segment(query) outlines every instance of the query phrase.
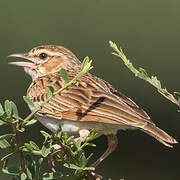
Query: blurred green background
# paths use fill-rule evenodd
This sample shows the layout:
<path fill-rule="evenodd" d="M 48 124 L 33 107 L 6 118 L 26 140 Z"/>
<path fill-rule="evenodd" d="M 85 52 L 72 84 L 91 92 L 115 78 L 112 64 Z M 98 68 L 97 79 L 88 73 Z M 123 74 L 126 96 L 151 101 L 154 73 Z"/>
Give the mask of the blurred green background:
<path fill-rule="evenodd" d="M 51 1 L 43 0 L 19 1 L 5 0 L 7 1 L 0 1 L 0 74 L 1 81 L 0 90 L 1 103 L 6 99 L 10 99 L 17 103 L 20 113 L 24 117 L 30 113 L 22 98 L 31 82 L 30 77 L 24 73 L 23 69 L 9 66 L 7 62 L 13 60 L 6 58 L 8 54 L 26 51 L 38 45 L 53 44 L 65 46 L 74 52 L 81 60 L 88 55 L 93 59 L 93 68 L 92 73 L 108 81 L 117 89 L 133 99 L 142 107 L 146 110 L 156 124 L 180 141 L 180 115 L 177 111 L 177 107 L 158 94 L 155 89 L 145 82 L 134 77 L 118 58 L 112 55 L 108 43 L 109 39 L 115 41 L 118 45 L 122 47 L 125 53 L 137 67 L 140 66 L 148 70 L 149 73 L 157 76 L 168 89 L 175 91 L 180 91 L 179 76 L 180 59 L 179 55 L 180 41 L 180 0 L 138 0 L 134 1 L 122 0 L 76 0 L 72 1 L 66 0 L 55 0 Z M 97 168 L 97 172 L 103 175 L 105 180 L 110 177 L 114 180 L 122 178 L 129 180 L 180 180 L 180 145 L 177 145 L 172 149 L 167 148 L 151 137 L 139 131 L 118 131 L 119 146 L 116 151 L 109 157 Z M 47 130 L 38 123 L 29 129 L 24 139 L 27 141 L 31 139 L 41 144 L 42 138 L 39 132 L 40 129 Z M 96 159 L 106 148 L 106 138 L 103 136 L 93 142 L 97 143 L 97 148 L 90 149 Z M 0 179 L 11 179 L 10 177 L 0 173 Z M 0 133 L 10 132 L 10 129 L 1 129 Z"/>

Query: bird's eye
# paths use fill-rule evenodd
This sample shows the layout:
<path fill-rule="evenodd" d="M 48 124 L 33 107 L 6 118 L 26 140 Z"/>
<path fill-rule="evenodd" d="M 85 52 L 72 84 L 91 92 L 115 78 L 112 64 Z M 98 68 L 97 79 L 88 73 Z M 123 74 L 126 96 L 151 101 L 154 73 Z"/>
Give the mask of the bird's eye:
<path fill-rule="evenodd" d="M 45 53 L 41 53 L 40 55 L 39 53 L 39 58 L 42 59 L 46 59 L 47 58 L 47 54 Z"/>

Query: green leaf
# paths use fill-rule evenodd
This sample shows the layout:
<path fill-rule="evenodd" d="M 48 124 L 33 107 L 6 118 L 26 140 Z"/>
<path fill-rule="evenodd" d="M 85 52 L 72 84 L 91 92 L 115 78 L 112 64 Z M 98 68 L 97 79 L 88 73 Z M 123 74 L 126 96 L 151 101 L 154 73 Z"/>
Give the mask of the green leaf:
<path fill-rule="evenodd" d="M 29 121 L 28 121 L 25 126 L 30 126 L 36 123 L 37 121 L 37 119 L 33 119 Z"/>
<path fill-rule="evenodd" d="M 148 76 L 148 75 L 145 69 L 141 68 L 139 68 L 140 73 L 139 71 L 137 74 L 137 76 L 142 79 L 147 80 Z"/>
<path fill-rule="evenodd" d="M 96 147 L 96 144 L 91 143 L 87 143 L 87 146 Z"/>
<path fill-rule="evenodd" d="M 19 175 L 20 173 L 20 169 L 18 167 L 14 166 L 7 167 L 7 161 L 4 161 L 2 171 L 3 173 L 11 175 Z"/>
<path fill-rule="evenodd" d="M 29 142 L 29 143 L 32 147 L 33 149 L 39 151 L 40 149 L 36 143 L 32 141 Z"/>
<path fill-rule="evenodd" d="M 85 72 L 86 73 L 94 67 L 91 66 L 92 60 L 89 60 L 89 57 L 85 57 L 82 63 L 81 68 L 82 76 Z"/>
<path fill-rule="evenodd" d="M 31 179 L 33 179 L 36 174 L 36 164 L 31 155 L 30 154 L 26 154 L 25 159 L 27 168 L 26 169 L 28 178 Z"/>
<path fill-rule="evenodd" d="M 8 117 L 10 117 L 12 112 L 12 108 L 11 104 L 9 100 L 6 100 L 5 103 L 4 107 L 5 105 L 5 111 Z"/>
<path fill-rule="evenodd" d="M 180 93 L 178 92 L 174 92 L 174 95 L 177 96 L 177 100 L 180 105 Z"/>
<path fill-rule="evenodd" d="M 49 87 L 46 94 L 48 100 L 49 99 L 50 99 L 52 95 L 52 93 Z"/>
<path fill-rule="evenodd" d="M 3 149 L 7 148 L 11 146 L 7 140 L 3 139 L 4 140 L 0 140 L 0 148 Z"/>
<path fill-rule="evenodd" d="M 82 153 L 78 153 L 80 154 L 78 160 L 79 158 L 80 165 L 81 167 L 85 167 L 87 163 L 87 158 L 86 160 L 85 153 L 83 151 Z"/>
<path fill-rule="evenodd" d="M 56 133 L 56 137 L 60 139 L 62 135 L 62 132 L 61 127 L 59 127 Z"/>
<path fill-rule="evenodd" d="M 33 102 L 26 96 L 23 96 L 24 101 L 30 106 L 33 107 L 35 107 Z"/>
<path fill-rule="evenodd" d="M 47 157 L 49 155 L 52 145 L 49 143 L 45 143 L 47 144 L 44 144 L 41 150 L 41 154 L 43 157 Z"/>
<path fill-rule="evenodd" d="M 13 115 L 15 118 L 19 118 L 18 110 L 16 104 L 15 103 L 11 101 L 12 111 L 13 111 Z"/>
<path fill-rule="evenodd" d="M 28 143 L 24 143 L 24 145 L 28 151 L 31 151 L 29 152 L 33 151 L 33 147 L 29 144 Z"/>
<path fill-rule="evenodd" d="M 180 92 L 174 92 L 174 96 L 175 95 L 180 97 Z"/>
<path fill-rule="evenodd" d="M 93 171 L 96 169 L 93 167 L 86 167 L 82 170 Z"/>
<path fill-rule="evenodd" d="M 0 138 L 0 140 L 8 139 L 14 137 L 16 135 L 14 134 L 4 134 L 6 135 L 1 135 Z"/>
<path fill-rule="evenodd" d="M 2 105 L 0 103 L 0 115 L 1 117 L 4 113 L 4 111 Z"/>
<path fill-rule="evenodd" d="M 30 168 L 26 168 L 26 172 L 28 180 L 29 179 L 33 179 L 33 176 L 30 170 L 28 169 Z"/>
<path fill-rule="evenodd" d="M 1 120 L 0 121 L 0 126 L 7 124 L 7 123 Z"/>
<path fill-rule="evenodd" d="M 64 163 L 63 165 L 68 168 L 78 170 L 82 169 L 82 168 L 74 164 L 68 163 Z"/>
<path fill-rule="evenodd" d="M 21 176 L 21 180 L 26 180 L 27 179 L 27 175 L 23 172 L 22 174 L 21 172 L 20 178 Z"/>
<path fill-rule="evenodd" d="M 49 180 L 60 179 L 58 178 L 63 177 L 63 174 L 59 172 L 53 172 L 49 173 L 44 173 L 42 176 L 42 180 Z"/>
<path fill-rule="evenodd" d="M 68 74 L 66 70 L 67 69 L 61 68 L 60 70 L 60 74 L 63 79 L 65 82 L 66 83 L 68 83 Z"/>
<path fill-rule="evenodd" d="M 46 142 L 49 137 L 50 139 L 51 135 L 46 132 L 41 130 L 42 131 L 40 131 L 43 136 L 45 137 L 45 141 L 43 142 Z"/>
<path fill-rule="evenodd" d="M 157 85 L 157 86 L 161 88 L 161 84 L 159 80 L 158 80 L 156 76 L 152 76 L 151 79 L 153 83 Z"/>
<path fill-rule="evenodd" d="M 144 74 L 144 75 L 148 77 L 148 74 L 146 70 L 140 67 L 139 70 L 140 72 Z"/>
<path fill-rule="evenodd" d="M 89 62 L 89 58 L 90 57 L 86 56 L 83 61 L 81 65 L 81 69 L 82 71 L 85 67 L 85 65 L 86 67 Z"/>
<path fill-rule="evenodd" d="M 76 148 L 79 149 L 81 146 L 82 140 L 80 139 L 78 139 L 75 143 Z"/>
<path fill-rule="evenodd" d="M 48 88 L 47 93 L 46 95 L 49 100 L 54 92 L 54 87 L 53 89 L 54 82 L 51 82 Z"/>
<path fill-rule="evenodd" d="M 15 154 L 15 152 L 11 152 L 13 153 L 10 153 L 6 155 L 3 157 L 2 157 L 1 161 L 4 161 L 11 156 Z"/>
<path fill-rule="evenodd" d="M 44 102 L 40 105 L 43 107 L 50 107 L 49 103 L 45 102 Z"/>

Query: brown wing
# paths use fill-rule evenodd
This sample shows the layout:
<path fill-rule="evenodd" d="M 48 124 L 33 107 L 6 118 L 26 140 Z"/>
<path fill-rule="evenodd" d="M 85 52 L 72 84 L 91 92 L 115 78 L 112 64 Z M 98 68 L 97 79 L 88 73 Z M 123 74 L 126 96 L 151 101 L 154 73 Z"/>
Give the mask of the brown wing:
<path fill-rule="evenodd" d="M 113 124 L 130 126 L 139 128 L 146 133 L 154 137 L 163 144 L 167 146 L 172 147 L 170 144 L 178 143 L 175 139 L 159 128 L 154 124 L 146 113 L 135 103 L 129 98 L 112 88 L 110 84 L 90 74 L 88 74 L 79 79 L 76 84 L 65 90 L 60 94 L 51 99 L 49 103 L 50 107 L 44 107 L 39 114 L 40 115 L 55 117 L 61 119 L 69 119 L 77 121 L 93 121 L 97 122 Z M 54 82 L 54 87 L 55 91 L 64 86 L 64 82 L 61 78 L 58 73 L 57 74 L 41 77 L 34 81 L 29 88 L 27 93 L 29 98 L 33 100 L 36 106 L 38 106 L 46 100 L 46 93 L 50 82 Z M 74 77 L 71 72 L 70 80 Z"/>
<path fill-rule="evenodd" d="M 49 103 L 50 107 L 44 107 L 40 113 L 49 116 L 55 116 L 59 118 L 75 120 L 82 121 L 93 121 L 114 124 L 123 124 L 136 127 L 142 127 L 148 122 L 152 123 L 152 122 L 146 113 L 141 109 L 131 100 L 125 96 L 115 90 L 106 82 L 90 74 L 88 74 L 79 79 L 76 84 L 65 90 L 60 94 L 51 99 Z M 36 106 L 39 106 L 46 98 L 47 87 L 50 82 L 54 82 L 54 89 L 57 90 L 62 87 L 64 83 L 60 76 L 57 73 L 56 75 L 52 75 L 41 77 L 34 81 L 30 87 L 28 91 L 28 97 L 34 101 Z M 70 79 L 72 79 L 74 75 L 70 76 Z"/>

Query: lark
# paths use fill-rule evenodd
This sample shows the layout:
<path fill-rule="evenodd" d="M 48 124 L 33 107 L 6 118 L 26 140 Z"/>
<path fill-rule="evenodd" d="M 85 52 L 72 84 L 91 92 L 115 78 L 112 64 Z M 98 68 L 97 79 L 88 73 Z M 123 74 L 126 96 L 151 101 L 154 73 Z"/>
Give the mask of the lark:
<path fill-rule="evenodd" d="M 178 141 L 156 126 L 147 114 L 134 102 L 129 98 L 115 89 L 107 82 L 89 73 L 88 73 L 77 80 L 77 82 L 54 97 L 49 102 L 49 106 L 44 107 L 36 116 L 41 123 L 53 132 L 55 133 L 60 125 L 63 132 L 65 132 L 69 135 L 73 135 L 80 138 L 83 142 L 87 137 L 92 129 L 97 132 L 97 136 L 106 135 L 108 142 L 108 147 L 104 154 L 92 165 L 95 167 L 97 166 L 116 149 L 118 143 L 116 135 L 118 130 L 123 130 L 130 129 L 134 130 L 138 129 L 152 136 L 166 146 L 170 147 Z M 36 47 L 26 53 L 11 54 L 9 57 L 19 57 L 30 61 L 26 62 L 21 61 L 17 62 L 11 62 L 10 64 L 23 67 L 26 73 L 32 77 L 32 82 L 27 91 L 27 96 L 34 104 L 37 109 L 43 102 L 47 100 L 47 91 L 49 86 L 53 81 L 55 92 L 66 84 L 58 71 L 62 68 L 67 70 L 69 76 L 69 80 L 73 79 L 81 69 L 81 63 L 75 55 L 69 50 L 61 46 L 49 45 L 44 46 Z M 32 106 L 30 111 L 33 111 Z"/>

